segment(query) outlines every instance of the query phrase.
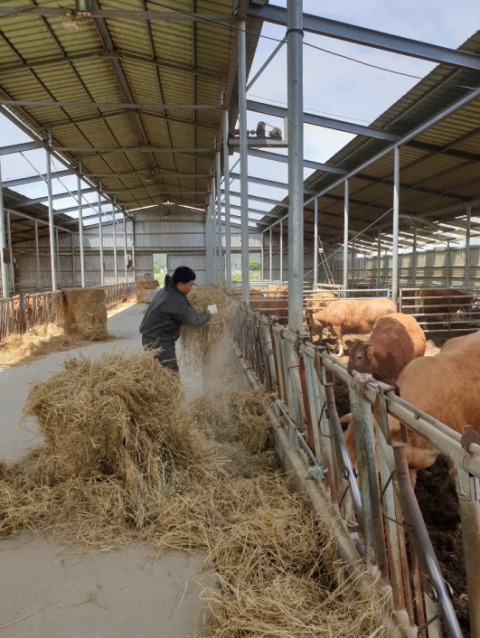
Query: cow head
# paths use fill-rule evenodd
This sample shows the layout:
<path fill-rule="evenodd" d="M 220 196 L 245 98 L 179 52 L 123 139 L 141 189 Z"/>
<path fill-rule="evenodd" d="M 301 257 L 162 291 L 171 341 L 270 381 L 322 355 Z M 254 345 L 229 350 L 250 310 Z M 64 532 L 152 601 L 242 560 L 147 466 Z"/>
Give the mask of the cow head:
<path fill-rule="evenodd" d="M 352 343 L 349 349 L 349 365 L 354 365 L 356 370 L 362 373 L 371 373 L 374 368 L 374 349 L 371 343 L 357 339 L 355 339 Z"/>

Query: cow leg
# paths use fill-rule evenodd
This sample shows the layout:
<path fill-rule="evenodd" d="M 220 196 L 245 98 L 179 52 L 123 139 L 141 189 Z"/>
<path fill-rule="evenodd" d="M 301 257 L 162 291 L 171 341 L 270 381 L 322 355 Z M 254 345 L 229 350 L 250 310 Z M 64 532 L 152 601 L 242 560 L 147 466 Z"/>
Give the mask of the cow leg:
<path fill-rule="evenodd" d="M 332 329 L 332 331 L 337 342 L 338 354 L 339 357 L 343 356 L 344 352 L 344 347 L 343 336 L 342 332 L 338 329 Z"/>

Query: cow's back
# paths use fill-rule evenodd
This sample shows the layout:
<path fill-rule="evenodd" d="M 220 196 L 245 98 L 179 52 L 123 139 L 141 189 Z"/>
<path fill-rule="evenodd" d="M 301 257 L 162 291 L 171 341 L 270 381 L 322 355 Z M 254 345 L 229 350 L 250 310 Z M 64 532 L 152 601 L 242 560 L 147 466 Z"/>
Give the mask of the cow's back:
<path fill-rule="evenodd" d="M 343 326 L 343 332 L 348 331 L 361 334 L 366 327 L 371 330 L 380 317 L 396 312 L 396 305 L 390 300 L 386 299 L 368 299 L 364 300 L 343 300 L 333 301 L 320 313 L 324 313 L 325 320 L 332 325 Z"/>
<path fill-rule="evenodd" d="M 480 385 L 480 339 L 475 340 L 466 340 L 461 344 L 441 352 L 431 357 L 424 357 L 411 361 L 402 372 L 398 380 L 402 398 L 461 433 L 466 423 L 471 425 L 480 432 L 480 394 L 471 390 Z"/>
<path fill-rule="evenodd" d="M 424 332 L 414 317 L 400 313 L 392 313 L 378 320 L 368 341 L 373 347 L 375 366 L 374 376 L 392 385 L 398 378 L 401 372 L 409 362 L 416 358 L 421 357 L 425 354 L 426 340 Z"/>

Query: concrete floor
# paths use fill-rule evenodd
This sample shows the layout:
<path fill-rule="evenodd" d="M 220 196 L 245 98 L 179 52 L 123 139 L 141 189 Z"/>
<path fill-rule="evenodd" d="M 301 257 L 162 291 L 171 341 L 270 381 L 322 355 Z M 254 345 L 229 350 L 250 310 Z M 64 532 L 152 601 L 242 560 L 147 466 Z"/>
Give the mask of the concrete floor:
<path fill-rule="evenodd" d="M 131 546 L 98 555 L 76 554 L 62 546 L 49 543 L 27 532 L 10 539 L 0 540 L 0 572 L 3 576 L 0 586 L 0 629 L 4 638 L 141 638 L 155 636 L 159 638 L 190 638 L 200 631 L 209 612 L 206 603 L 198 598 L 202 588 L 195 580 L 210 584 L 214 583 L 214 575 L 203 568 L 204 555 L 200 552 L 188 558 L 182 552 L 170 552 L 158 556 L 147 546 Z M 85 355 L 97 355 L 113 349 L 130 352 L 140 347 L 139 325 L 143 316 L 143 305 L 137 305 L 109 314 L 108 331 L 119 340 L 94 344 L 75 350 L 52 354 L 26 365 L 0 369 L 0 398 L 1 414 L 0 439 L 0 458 L 7 460 L 17 459 L 40 441 L 34 421 L 28 420 L 21 425 L 21 412 L 31 384 L 44 379 L 59 371 L 65 358 L 81 352 Z M 214 360 L 207 371 L 193 370 L 182 357 L 178 348 L 180 372 L 187 399 L 192 399 L 227 382 L 237 387 L 246 384 L 226 340 L 218 346 Z"/>

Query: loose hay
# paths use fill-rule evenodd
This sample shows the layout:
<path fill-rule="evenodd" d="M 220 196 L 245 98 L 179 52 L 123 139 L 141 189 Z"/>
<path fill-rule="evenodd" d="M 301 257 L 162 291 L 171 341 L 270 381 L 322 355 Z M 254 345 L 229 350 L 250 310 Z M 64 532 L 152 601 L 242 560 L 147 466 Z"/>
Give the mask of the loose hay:
<path fill-rule="evenodd" d="M 78 334 L 70 335 L 65 335 L 63 328 L 55 323 L 47 323 L 43 324 L 36 324 L 27 332 L 21 335 L 13 334 L 6 338 L 0 347 L 0 367 L 8 367 L 29 362 L 40 357 L 56 352 L 64 351 L 88 345 L 91 345 L 91 339 L 87 339 Z"/>
<path fill-rule="evenodd" d="M 344 636 L 386 636 L 378 620 L 384 606 L 374 591 L 355 595 L 356 582 L 336 586 L 338 567 L 335 561 L 335 542 L 330 528 L 307 508 L 303 494 L 290 494 L 270 451 L 271 429 L 266 416 L 271 402 L 259 391 L 241 392 L 222 390 L 185 407 L 177 375 L 159 365 L 147 351 L 128 356 L 114 353 L 94 359 L 79 358 L 67 360 L 64 371 L 32 387 L 24 412 L 35 417 L 46 442 L 36 450 L 10 467 L 0 461 L 0 535 L 7 536 L 21 529 L 56 533 L 64 540 L 97 551 L 135 540 L 148 542 L 159 551 L 168 548 L 207 548 L 209 562 L 216 570 L 219 589 L 205 591 L 214 616 L 204 635 L 213 638 L 244 638 L 248 637 L 309 638 L 313 635 Z M 246 464 L 248 454 L 255 460 L 243 476 L 234 461 L 241 455 Z"/>
<path fill-rule="evenodd" d="M 197 312 L 204 311 L 208 305 L 216 304 L 218 311 L 206 323 L 199 327 L 190 327 L 182 324 L 181 333 L 182 347 L 187 356 L 199 367 L 208 360 L 218 342 L 228 331 L 238 304 L 235 300 L 226 293 L 224 286 L 218 285 L 214 286 L 197 286 L 188 296 L 188 301 Z"/>
<path fill-rule="evenodd" d="M 65 334 L 70 335 L 79 335 L 91 340 L 101 340 L 107 338 L 107 321 L 106 298 L 105 289 L 98 287 L 91 288 L 77 288 L 61 290 L 56 293 L 56 307 L 58 320 L 62 323 Z"/>
<path fill-rule="evenodd" d="M 149 279 L 147 280 L 141 280 L 137 281 L 135 285 L 136 297 L 136 303 L 143 303 L 143 289 L 153 289 L 158 288 L 159 284 L 156 279 L 151 280 Z"/>

